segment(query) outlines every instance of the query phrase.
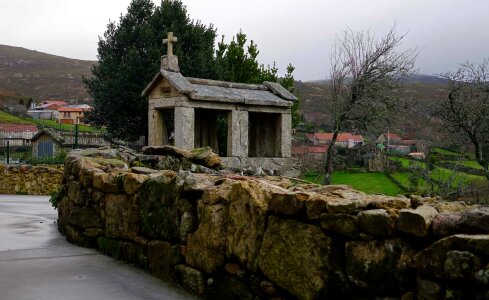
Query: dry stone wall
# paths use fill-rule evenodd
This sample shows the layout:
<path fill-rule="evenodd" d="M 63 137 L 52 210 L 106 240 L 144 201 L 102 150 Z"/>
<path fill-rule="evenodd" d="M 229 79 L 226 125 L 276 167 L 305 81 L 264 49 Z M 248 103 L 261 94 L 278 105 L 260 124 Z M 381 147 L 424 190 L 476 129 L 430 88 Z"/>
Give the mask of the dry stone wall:
<path fill-rule="evenodd" d="M 49 195 L 58 190 L 61 185 L 63 177 L 63 165 L 39 165 L 35 166 L 25 165 L 6 165 L 0 164 L 0 194 L 16 194 L 39 195 Z"/>
<path fill-rule="evenodd" d="M 65 183 L 59 198 L 59 228 L 70 242 L 96 248 L 109 255 L 140 266 L 160 278 L 172 281 L 186 289 L 210 299 L 489 299 L 489 208 L 433 199 L 392 197 L 365 194 L 344 186 L 297 185 L 287 179 L 276 177 L 252 178 L 223 173 L 205 174 L 170 171 L 142 174 L 133 174 L 128 163 L 109 168 L 97 162 L 96 153 L 91 151 L 91 158 L 72 153 L 65 165 Z"/>

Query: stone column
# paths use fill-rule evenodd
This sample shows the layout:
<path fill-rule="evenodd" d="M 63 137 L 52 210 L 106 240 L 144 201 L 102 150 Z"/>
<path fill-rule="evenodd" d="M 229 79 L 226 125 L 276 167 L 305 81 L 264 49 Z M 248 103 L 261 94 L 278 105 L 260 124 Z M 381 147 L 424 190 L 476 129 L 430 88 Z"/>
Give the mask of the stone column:
<path fill-rule="evenodd" d="M 290 113 L 288 114 L 281 114 L 280 120 L 281 118 L 281 124 L 280 128 L 281 132 L 280 136 L 281 138 L 281 156 L 286 158 L 291 157 L 291 142 L 292 126 L 292 122 L 291 115 Z"/>
<path fill-rule="evenodd" d="M 175 139 L 175 146 L 183 149 L 190 150 L 194 149 L 195 144 L 194 137 L 195 117 L 195 113 L 194 108 L 184 107 L 175 107 L 174 119 Z"/>
<path fill-rule="evenodd" d="M 227 157 L 248 157 L 248 129 L 248 112 L 246 111 L 232 110 L 228 115 L 228 134 Z"/>
<path fill-rule="evenodd" d="M 163 145 L 164 141 L 164 121 L 162 112 L 155 109 L 150 104 L 150 108 L 148 112 L 148 146 L 159 146 Z"/>

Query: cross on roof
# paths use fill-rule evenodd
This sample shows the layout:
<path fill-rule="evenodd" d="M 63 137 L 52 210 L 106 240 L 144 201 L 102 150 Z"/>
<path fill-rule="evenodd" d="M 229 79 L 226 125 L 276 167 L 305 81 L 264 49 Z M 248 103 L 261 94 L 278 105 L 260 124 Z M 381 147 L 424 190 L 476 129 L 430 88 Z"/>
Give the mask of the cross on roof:
<path fill-rule="evenodd" d="M 173 55 L 173 43 L 174 43 L 178 41 L 177 37 L 175 37 L 173 36 L 173 32 L 168 32 L 167 39 L 164 39 L 162 43 L 167 45 L 167 55 Z"/>

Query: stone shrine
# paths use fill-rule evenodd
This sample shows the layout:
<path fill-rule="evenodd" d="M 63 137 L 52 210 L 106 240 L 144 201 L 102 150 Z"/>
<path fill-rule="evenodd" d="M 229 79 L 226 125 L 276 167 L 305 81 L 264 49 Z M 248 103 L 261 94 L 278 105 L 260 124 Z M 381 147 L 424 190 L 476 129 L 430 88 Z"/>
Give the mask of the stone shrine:
<path fill-rule="evenodd" d="M 148 117 L 149 135 L 148 146 L 172 145 L 188 150 L 208 146 L 221 155 L 224 163 L 227 167 L 259 167 L 272 170 L 282 170 L 287 161 L 291 156 L 291 107 L 297 98 L 278 83 L 266 82 L 260 85 L 237 83 L 185 77 L 180 72 L 177 56 L 173 55 L 173 43 L 177 41 L 172 32 L 168 32 L 168 38 L 163 41 L 167 46 L 167 55 L 161 57 L 161 69 L 141 94 L 149 99 L 149 110 Z M 222 138 L 223 134 L 218 134 L 222 128 L 228 128 L 224 134 L 227 138 Z M 221 146 L 226 139 L 226 146 Z"/>

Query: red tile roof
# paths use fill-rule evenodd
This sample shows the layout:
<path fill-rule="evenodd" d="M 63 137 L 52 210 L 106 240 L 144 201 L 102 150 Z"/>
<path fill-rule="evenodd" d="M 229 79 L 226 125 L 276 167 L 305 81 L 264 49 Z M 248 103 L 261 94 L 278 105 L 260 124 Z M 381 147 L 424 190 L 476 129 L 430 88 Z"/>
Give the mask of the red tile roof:
<path fill-rule="evenodd" d="M 392 140 L 399 140 L 403 139 L 397 134 L 393 133 L 384 133 L 384 136 L 389 139 Z"/>
<path fill-rule="evenodd" d="M 337 137 L 337 142 L 347 142 L 350 140 L 352 140 L 356 142 L 363 142 L 363 137 L 360 135 L 355 135 L 351 133 L 339 133 Z M 326 141 L 331 141 L 333 137 L 333 133 L 316 133 L 314 134 L 316 138 L 316 139 Z"/>
<path fill-rule="evenodd" d="M 330 141 L 332 140 L 333 134 L 331 133 L 314 133 L 314 137 L 318 140 L 325 140 Z"/>
<path fill-rule="evenodd" d="M 309 146 L 311 147 L 307 147 L 307 153 L 326 153 L 328 149 L 327 145 L 326 147 L 314 146 Z"/>
<path fill-rule="evenodd" d="M 69 104 L 64 101 L 58 100 L 46 100 L 42 102 L 43 106 L 45 104 L 51 104 L 49 105 L 55 104 L 61 106 L 66 106 Z"/>
<path fill-rule="evenodd" d="M 28 132 L 26 131 L 33 132 L 37 132 L 38 130 L 36 125 L 30 124 L 10 124 L 0 123 L 0 131 L 11 132 Z"/>
<path fill-rule="evenodd" d="M 294 146 L 296 147 L 292 147 L 292 154 L 297 155 L 301 155 L 313 153 L 320 153 L 318 154 L 326 153 L 328 149 L 328 146 Z"/>

